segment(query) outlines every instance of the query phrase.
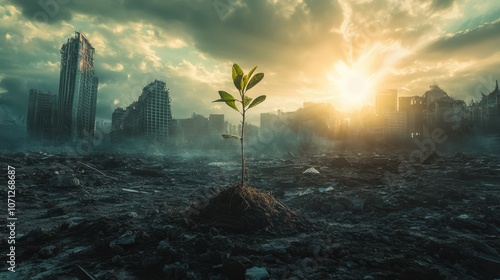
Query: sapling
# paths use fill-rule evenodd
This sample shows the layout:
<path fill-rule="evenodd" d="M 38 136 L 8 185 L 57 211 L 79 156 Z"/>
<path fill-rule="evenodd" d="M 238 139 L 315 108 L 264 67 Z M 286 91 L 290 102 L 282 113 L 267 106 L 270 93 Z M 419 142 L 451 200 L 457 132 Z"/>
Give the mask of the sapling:
<path fill-rule="evenodd" d="M 241 144 L 241 183 L 240 188 L 244 188 L 245 176 L 245 166 L 244 143 L 245 121 L 247 111 L 263 102 L 266 98 L 266 95 L 261 95 L 254 99 L 245 94 L 249 90 L 259 83 L 264 77 L 264 73 L 259 73 L 252 75 L 258 66 L 253 67 L 248 74 L 245 74 L 239 65 L 235 63 L 232 68 L 232 78 L 234 85 L 238 91 L 241 99 L 237 99 L 232 95 L 225 91 L 218 91 L 221 98 L 212 102 L 223 102 L 233 109 L 240 113 L 242 117 L 241 126 L 241 134 L 239 135 L 222 134 L 223 139 L 239 139 Z"/>

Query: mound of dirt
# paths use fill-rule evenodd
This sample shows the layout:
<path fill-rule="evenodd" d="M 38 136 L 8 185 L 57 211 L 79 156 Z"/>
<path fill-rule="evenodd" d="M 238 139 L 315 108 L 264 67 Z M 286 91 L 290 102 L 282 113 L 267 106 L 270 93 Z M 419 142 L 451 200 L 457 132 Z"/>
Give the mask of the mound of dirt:
<path fill-rule="evenodd" d="M 215 227 L 229 232 L 238 233 L 248 233 L 263 230 L 272 233 L 280 233 L 309 230 L 312 230 L 312 223 L 305 217 L 289 208 L 278 201 L 269 193 L 260 191 L 251 187 L 232 186 L 222 191 L 211 199 L 207 205 L 199 211 L 197 215 L 193 217 L 200 227 Z"/>

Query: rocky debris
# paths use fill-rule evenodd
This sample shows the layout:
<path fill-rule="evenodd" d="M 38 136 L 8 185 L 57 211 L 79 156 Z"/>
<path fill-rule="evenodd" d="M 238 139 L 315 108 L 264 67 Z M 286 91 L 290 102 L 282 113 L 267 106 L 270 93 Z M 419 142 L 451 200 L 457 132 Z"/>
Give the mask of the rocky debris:
<path fill-rule="evenodd" d="M 45 259 L 51 257 L 56 254 L 57 251 L 56 246 L 52 245 L 42 247 L 38 253 L 41 258 Z"/>
<path fill-rule="evenodd" d="M 46 218 L 54 217 L 59 216 L 60 216 L 64 215 L 68 213 L 68 211 L 65 207 L 59 206 L 55 206 L 57 207 L 52 208 L 48 210 L 47 210 L 46 214 L 41 217 Z"/>
<path fill-rule="evenodd" d="M 112 241 L 110 245 L 110 246 L 119 245 L 123 245 L 127 246 L 134 245 L 136 242 L 136 233 L 132 233 L 131 231 L 128 231 L 122 235 L 117 239 Z"/>
<path fill-rule="evenodd" d="M 245 276 L 247 280 L 265 280 L 269 279 L 269 274 L 266 268 L 260 267 L 253 267 L 251 268 L 246 270 L 246 272 Z"/>
<path fill-rule="evenodd" d="M 426 165 L 429 164 L 433 164 L 438 162 L 441 158 L 436 152 L 432 152 L 431 154 L 427 156 L 427 158 L 421 163 Z"/>
<path fill-rule="evenodd" d="M 23 268 L 17 272 L 20 279 L 64 279 L 77 276 L 89 280 L 79 267 L 96 279 L 380 279 L 498 279 L 500 263 L 500 192 L 498 180 L 500 161 L 497 155 L 482 154 L 450 155 L 440 154 L 440 159 L 431 164 L 398 165 L 406 155 L 390 153 L 345 153 L 350 166 L 336 167 L 329 163 L 338 153 L 309 157 L 294 157 L 284 161 L 272 156 L 248 161 L 250 182 L 260 190 L 246 193 L 226 192 L 224 200 L 213 199 L 226 190 L 220 188 L 230 181 L 238 181 L 233 162 L 209 157 L 194 157 L 190 159 L 142 155 L 110 155 L 74 156 L 45 153 L 22 153 L 18 155 L 0 155 L 0 159 L 19 166 L 18 175 L 23 184 L 19 189 L 19 208 L 24 220 L 15 231 L 20 245 L 16 254 L 22 261 Z M 302 172 L 312 166 L 317 166 L 321 176 L 303 176 Z M 192 214 L 186 215 L 186 210 L 196 201 Z M 7 238 L 0 238 L 0 245 L 8 247 Z M 71 179 L 78 179 L 80 185 L 71 187 Z M 215 160 L 222 163 L 216 166 L 206 166 Z M 158 176 L 145 174 L 152 169 Z M 230 215 L 228 210 L 235 210 L 236 215 Z M 268 168 L 269 172 L 261 172 L 261 168 Z"/>
<path fill-rule="evenodd" d="M 81 185 L 81 183 L 79 179 L 71 175 L 59 175 L 56 177 L 54 177 L 51 183 L 52 186 L 61 187 L 77 187 Z"/>
<path fill-rule="evenodd" d="M 176 251 L 167 241 L 163 240 L 158 244 L 157 251 L 158 255 L 165 257 L 170 257 L 176 255 Z"/>
<path fill-rule="evenodd" d="M 144 177 L 163 177 L 164 175 L 160 170 L 148 169 L 132 168 L 130 172 L 132 175 L 136 175 Z"/>

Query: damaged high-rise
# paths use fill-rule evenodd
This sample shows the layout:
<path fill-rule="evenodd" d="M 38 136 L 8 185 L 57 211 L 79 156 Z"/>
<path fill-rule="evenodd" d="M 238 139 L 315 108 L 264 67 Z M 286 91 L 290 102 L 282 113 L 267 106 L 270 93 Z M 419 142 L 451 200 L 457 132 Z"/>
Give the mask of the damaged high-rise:
<path fill-rule="evenodd" d="M 75 32 L 75 36 L 69 39 L 61 48 L 61 64 L 58 103 L 58 125 L 59 135 L 62 141 L 75 141 L 78 139 L 92 137 L 95 129 L 95 119 L 98 84 L 98 78 L 95 76 L 93 63 L 95 50 L 85 36 L 79 32 Z"/>
<path fill-rule="evenodd" d="M 163 142 L 169 137 L 172 127 L 171 103 L 171 99 L 169 95 L 169 91 L 166 87 L 166 83 L 164 81 L 156 80 L 145 87 L 144 87 L 138 103 L 140 112 L 139 117 L 139 130 L 142 135 L 149 139 L 156 140 Z"/>
<path fill-rule="evenodd" d="M 116 141 L 122 138 L 141 138 L 148 141 L 160 144 L 167 144 L 167 140 L 171 135 L 173 130 L 173 126 L 171 110 L 171 99 L 165 81 L 156 80 L 144 87 L 138 101 L 134 102 L 125 109 L 119 108 L 115 109 L 113 115 L 112 126 Z"/>

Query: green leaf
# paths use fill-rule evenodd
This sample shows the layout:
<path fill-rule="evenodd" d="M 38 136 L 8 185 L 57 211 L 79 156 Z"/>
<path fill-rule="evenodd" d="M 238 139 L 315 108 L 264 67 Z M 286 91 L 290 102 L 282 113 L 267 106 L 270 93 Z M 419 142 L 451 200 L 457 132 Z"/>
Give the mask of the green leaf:
<path fill-rule="evenodd" d="M 265 95 L 262 95 L 260 96 L 253 100 L 253 101 L 250 105 L 248 109 L 249 109 L 258 105 L 264 101 L 265 101 L 266 97 Z"/>
<path fill-rule="evenodd" d="M 238 90 L 241 90 L 242 89 L 241 84 L 242 86 L 242 80 L 243 76 L 241 75 L 237 75 L 233 80 L 233 82 L 235 86 Z"/>
<path fill-rule="evenodd" d="M 244 75 L 242 80 L 243 82 L 242 88 L 244 89 L 244 86 L 248 84 L 249 77 L 248 75 Z"/>
<path fill-rule="evenodd" d="M 234 63 L 233 66 L 232 70 L 233 72 L 233 80 L 235 76 L 239 75 L 243 76 L 243 74 L 244 74 L 242 69 L 241 68 L 238 64 Z"/>
<path fill-rule="evenodd" d="M 249 77 L 247 78 L 251 78 L 254 71 L 256 70 L 257 66 L 253 67 L 250 71 L 247 76 Z"/>
<path fill-rule="evenodd" d="M 251 69 L 249 73 L 243 76 L 244 85 L 242 85 L 242 89 L 244 89 L 247 84 L 248 86 L 248 82 L 250 78 L 251 78 L 253 73 L 257 67 L 256 65 L 255 67 Z"/>
<path fill-rule="evenodd" d="M 240 136 L 228 134 L 222 134 L 222 137 L 225 139 L 236 139 L 240 140 L 241 139 Z"/>
<path fill-rule="evenodd" d="M 230 107 L 239 112 L 241 112 L 240 111 L 236 105 L 235 101 L 237 100 L 230 94 L 224 91 L 219 91 L 219 94 L 221 98 L 212 102 L 224 102 Z"/>
<path fill-rule="evenodd" d="M 235 98 L 232 95 L 225 91 L 218 91 L 219 95 L 220 95 L 221 99 L 228 100 L 233 100 L 234 102 Z"/>
<path fill-rule="evenodd" d="M 251 78 L 248 84 L 246 89 L 247 91 L 249 90 L 260 82 L 264 77 L 264 73 L 257 73 L 256 75 Z"/>
<path fill-rule="evenodd" d="M 243 107 L 247 107 L 253 99 L 251 97 L 245 96 L 244 97 Z"/>
<path fill-rule="evenodd" d="M 232 68 L 232 76 L 233 82 L 235 86 L 238 90 L 241 90 L 242 88 L 242 81 L 244 73 L 239 65 L 235 63 Z"/>

